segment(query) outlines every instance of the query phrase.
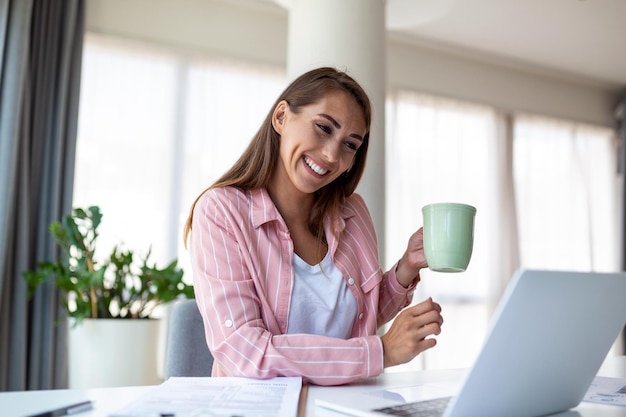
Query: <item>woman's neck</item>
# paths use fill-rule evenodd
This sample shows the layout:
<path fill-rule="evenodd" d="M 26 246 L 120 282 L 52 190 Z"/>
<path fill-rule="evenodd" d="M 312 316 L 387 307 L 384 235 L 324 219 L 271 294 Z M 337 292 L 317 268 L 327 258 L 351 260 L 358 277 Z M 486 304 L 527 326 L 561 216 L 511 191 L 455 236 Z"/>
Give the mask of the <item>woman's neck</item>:
<path fill-rule="evenodd" d="M 267 188 L 268 193 L 288 227 L 293 244 L 295 253 L 306 262 L 312 265 L 318 264 L 324 257 L 327 251 L 327 245 L 316 236 L 310 229 L 309 225 L 310 215 L 314 200 L 313 194 L 305 194 L 286 186 L 277 187 L 270 184 Z"/>
<path fill-rule="evenodd" d="M 274 204 L 289 227 L 300 225 L 308 225 L 311 209 L 313 205 L 313 195 L 301 193 L 285 187 L 273 187 L 270 185 L 267 189 L 270 196 Z"/>

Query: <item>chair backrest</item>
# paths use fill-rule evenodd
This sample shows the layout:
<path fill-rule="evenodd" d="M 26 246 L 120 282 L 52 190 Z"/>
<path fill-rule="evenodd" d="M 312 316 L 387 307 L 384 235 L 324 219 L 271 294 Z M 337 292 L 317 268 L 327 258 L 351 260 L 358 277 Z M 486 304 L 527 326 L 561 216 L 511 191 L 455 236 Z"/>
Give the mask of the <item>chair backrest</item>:
<path fill-rule="evenodd" d="M 213 363 L 213 357 L 208 348 L 205 337 L 203 321 L 194 298 L 177 301 L 172 307 L 169 318 L 168 336 L 164 372 L 164 379 L 174 376 L 188 377 L 193 376 L 210 376 Z"/>

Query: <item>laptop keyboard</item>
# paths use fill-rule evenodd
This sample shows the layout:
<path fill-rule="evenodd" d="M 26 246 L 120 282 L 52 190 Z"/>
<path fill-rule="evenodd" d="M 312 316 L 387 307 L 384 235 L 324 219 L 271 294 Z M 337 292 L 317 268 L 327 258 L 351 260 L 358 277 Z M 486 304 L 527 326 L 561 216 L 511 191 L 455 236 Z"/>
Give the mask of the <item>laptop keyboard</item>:
<path fill-rule="evenodd" d="M 412 417 L 438 417 L 442 416 L 451 397 L 445 397 L 429 400 L 403 404 L 372 410 L 379 412 L 395 416 Z"/>

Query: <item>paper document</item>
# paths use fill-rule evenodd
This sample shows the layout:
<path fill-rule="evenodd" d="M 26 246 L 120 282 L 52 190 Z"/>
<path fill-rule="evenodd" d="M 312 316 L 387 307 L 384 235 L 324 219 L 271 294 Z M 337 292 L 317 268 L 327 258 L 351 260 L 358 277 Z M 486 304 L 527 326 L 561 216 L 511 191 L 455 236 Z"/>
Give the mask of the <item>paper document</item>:
<path fill-rule="evenodd" d="M 583 401 L 597 403 L 608 404 L 613 405 L 626 406 L 626 378 L 614 378 L 597 376 L 595 377 L 586 394 Z"/>
<path fill-rule="evenodd" d="M 279 377 L 265 380 L 228 377 L 172 377 L 121 409 L 109 415 L 112 417 L 214 417 L 297 417 L 298 403 L 303 379 L 299 377 Z"/>

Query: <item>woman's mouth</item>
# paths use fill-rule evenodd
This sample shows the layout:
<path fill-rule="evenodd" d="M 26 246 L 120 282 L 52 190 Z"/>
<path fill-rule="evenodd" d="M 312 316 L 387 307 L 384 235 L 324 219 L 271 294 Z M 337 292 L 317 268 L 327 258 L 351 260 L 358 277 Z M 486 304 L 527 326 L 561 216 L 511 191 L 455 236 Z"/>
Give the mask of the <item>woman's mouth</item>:
<path fill-rule="evenodd" d="M 309 168 L 319 175 L 322 176 L 326 175 L 329 171 L 322 168 L 313 162 L 312 160 L 305 156 L 304 158 L 303 156 L 304 161 Z"/>

